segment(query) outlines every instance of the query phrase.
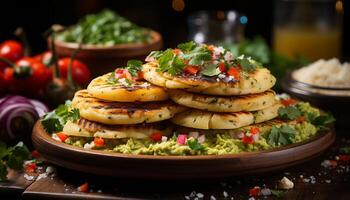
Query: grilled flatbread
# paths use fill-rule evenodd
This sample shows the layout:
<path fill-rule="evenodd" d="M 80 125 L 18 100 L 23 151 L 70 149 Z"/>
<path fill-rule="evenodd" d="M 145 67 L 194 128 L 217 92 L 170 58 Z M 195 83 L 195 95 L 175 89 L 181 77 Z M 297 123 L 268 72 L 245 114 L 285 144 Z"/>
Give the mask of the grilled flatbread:
<path fill-rule="evenodd" d="M 165 120 L 170 118 L 177 113 L 185 110 L 185 108 L 170 101 L 150 102 L 136 102 L 132 103 L 120 102 L 113 102 L 105 101 L 98 99 L 94 97 L 86 90 L 79 90 L 75 95 L 72 101 L 72 107 L 79 109 L 81 116 L 89 120 L 106 124 L 131 124 L 148 123 L 160 121 Z"/>
<path fill-rule="evenodd" d="M 258 111 L 250 112 L 243 112 L 221 113 L 217 113 L 199 110 L 195 109 L 191 109 L 178 114 L 174 116 L 171 120 L 174 123 L 178 125 L 192 128 L 201 129 L 234 129 L 249 125 L 266 121 L 270 120 L 278 116 L 278 110 L 282 105 L 278 103 L 269 107 Z"/>
<path fill-rule="evenodd" d="M 124 102 L 132 102 L 139 101 L 143 102 L 154 101 L 158 101 L 167 100 L 168 96 L 164 88 L 156 86 L 144 81 L 134 81 L 129 84 L 131 85 L 124 85 L 120 83 L 109 83 L 108 80 L 112 73 L 110 73 L 103 75 L 92 80 L 87 89 L 91 95 L 102 100 Z"/>
<path fill-rule="evenodd" d="M 165 72 L 165 73 L 157 71 L 158 65 L 156 62 L 150 62 L 143 65 L 144 78 L 153 84 L 164 87 L 170 89 L 183 89 L 194 92 L 212 95 L 221 95 L 225 96 L 234 95 L 240 95 L 260 93 L 270 89 L 274 85 L 276 81 L 275 77 L 271 74 L 269 70 L 265 68 L 261 68 L 254 71 L 241 77 L 238 82 L 226 83 L 214 78 L 209 77 L 197 76 L 173 76 Z"/>
<path fill-rule="evenodd" d="M 262 93 L 239 96 L 224 97 L 222 96 L 211 96 L 200 94 L 187 92 L 182 90 L 169 90 L 169 95 L 172 100 L 181 105 L 188 107 L 215 112 L 229 112 L 250 111 L 254 111 L 263 109 L 273 105 L 276 103 L 275 96 L 275 92 L 271 90 L 266 91 Z"/>
<path fill-rule="evenodd" d="M 170 135 L 173 131 L 173 126 L 169 123 L 157 123 L 149 124 L 127 125 L 107 125 L 90 121 L 82 118 L 74 122 L 68 121 L 64 127 L 63 131 L 69 136 L 86 137 L 97 137 L 109 139 L 113 139 L 132 138 L 139 139 L 148 138 L 152 133 L 161 131 L 164 136 Z"/>

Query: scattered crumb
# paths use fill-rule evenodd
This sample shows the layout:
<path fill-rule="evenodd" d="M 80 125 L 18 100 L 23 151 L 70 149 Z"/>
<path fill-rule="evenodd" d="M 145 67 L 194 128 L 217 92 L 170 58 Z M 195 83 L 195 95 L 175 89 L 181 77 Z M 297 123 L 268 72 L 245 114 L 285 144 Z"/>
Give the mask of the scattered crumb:
<path fill-rule="evenodd" d="M 281 189 L 292 189 L 294 187 L 294 183 L 286 177 L 283 177 L 279 182 L 278 187 Z"/>

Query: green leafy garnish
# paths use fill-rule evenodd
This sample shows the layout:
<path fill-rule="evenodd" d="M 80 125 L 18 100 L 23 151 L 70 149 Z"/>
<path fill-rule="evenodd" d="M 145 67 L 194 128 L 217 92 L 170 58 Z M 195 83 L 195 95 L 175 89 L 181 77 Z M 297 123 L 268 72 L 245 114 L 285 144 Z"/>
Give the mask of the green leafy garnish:
<path fill-rule="evenodd" d="M 273 126 L 271 129 L 267 139 L 268 139 L 268 143 L 271 145 L 277 145 L 275 146 L 281 145 L 285 145 L 293 143 L 295 138 L 296 130 L 293 128 L 287 125 L 282 125 L 282 126 L 278 128 L 279 127 Z"/>
<path fill-rule="evenodd" d="M 287 193 L 285 191 L 281 190 L 276 190 L 270 189 L 272 195 L 273 195 L 278 198 L 284 197 L 283 196 Z"/>
<path fill-rule="evenodd" d="M 207 66 L 206 64 L 200 72 L 200 74 L 207 76 L 215 76 L 219 74 L 221 73 L 219 72 L 221 72 L 217 66 L 218 65 L 212 64 L 207 64 Z"/>
<path fill-rule="evenodd" d="M 107 83 L 113 85 L 115 85 L 118 81 L 115 76 L 115 72 L 112 72 L 108 78 L 107 79 Z"/>
<path fill-rule="evenodd" d="M 8 171 L 7 172 L 7 167 L 12 168 L 10 169 L 20 170 L 23 168 L 23 164 L 24 160 L 28 159 L 30 155 L 30 153 L 28 149 L 23 143 L 24 142 L 19 142 L 18 144 L 12 147 L 7 147 L 6 144 L 1 141 L 0 142 L 0 181 L 3 181 L 7 179 L 7 175 Z"/>
<path fill-rule="evenodd" d="M 297 107 L 293 106 L 288 106 L 286 107 L 282 107 L 278 109 L 278 114 L 280 118 L 285 119 L 293 120 L 301 116 L 302 113 L 300 111 Z"/>
<path fill-rule="evenodd" d="M 80 118 L 80 114 L 78 109 L 74 108 L 75 109 L 70 109 L 70 105 L 71 103 L 70 101 L 66 101 L 66 103 L 67 104 L 58 106 L 56 109 L 46 114 L 41 121 L 42 124 L 47 133 L 53 133 L 58 132 L 63 130 L 63 127 L 67 122 L 69 120 L 74 122 Z"/>
<path fill-rule="evenodd" d="M 163 72 L 167 72 L 172 75 L 175 75 L 181 72 L 185 66 L 185 64 L 178 56 L 173 53 L 172 49 L 167 49 L 159 58 L 159 71 Z"/>
<path fill-rule="evenodd" d="M 194 41 L 188 41 L 190 42 L 183 43 L 178 45 L 177 47 L 184 52 L 188 52 L 193 50 L 194 48 L 198 46 Z"/>
<path fill-rule="evenodd" d="M 350 146 L 346 147 L 344 147 L 340 148 L 340 153 L 349 154 L 350 154 Z"/>
<path fill-rule="evenodd" d="M 127 63 L 126 69 L 127 69 L 129 73 L 133 76 L 137 76 L 139 71 L 142 69 L 142 61 L 138 60 L 129 60 Z"/>
<path fill-rule="evenodd" d="M 203 150 L 204 148 L 204 146 L 203 145 L 199 143 L 197 138 L 191 138 L 187 140 L 186 144 L 193 150 Z"/>
<path fill-rule="evenodd" d="M 256 62 L 253 62 L 253 60 L 251 60 L 243 56 L 242 56 L 238 58 L 237 61 L 240 65 L 243 70 L 249 72 L 250 72 L 254 71 L 260 67 L 260 64 Z"/>
<path fill-rule="evenodd" d="M 335 119 L 332 114 L 328 113 L 326 113 L 326 114 L 318 116 L 319 117 L 314 118 L 311 122 L 312 124 L 316 126 L 320 129 L 325 129 L 327 128 L 326 125 L 330 124 L 336 121 L 335 120 Z"/>
<path fill-rule="evenodd" d="M 185 60 L 189 60 L 189 65 L 193 65 L 197 66 L 199 65 L 203 65 L 205 61 L 207 61 L 211 60 L 211 51 L 206 48 L 207 47 L 202 46 L 198 46 L 193 49 L 193 50 L 186 52 L 183 56 L 183 57 Z"/>

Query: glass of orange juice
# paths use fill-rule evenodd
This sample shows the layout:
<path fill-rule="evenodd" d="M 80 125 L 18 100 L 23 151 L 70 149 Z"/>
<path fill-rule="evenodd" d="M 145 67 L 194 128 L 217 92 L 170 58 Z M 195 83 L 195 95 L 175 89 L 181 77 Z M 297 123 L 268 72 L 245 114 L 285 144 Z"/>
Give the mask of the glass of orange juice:
<path fill-rule="evenodd" d="M 343 9 L 343 4 L 342 0 L 275 0 L 275 9 L 273 33 L 273 47 L 276 52 L 292 58 L 299 56 L 305 57 L 311 60 L 315 60 L 323 58 L 341 57 L 342 30 L 341 26 Z"/>

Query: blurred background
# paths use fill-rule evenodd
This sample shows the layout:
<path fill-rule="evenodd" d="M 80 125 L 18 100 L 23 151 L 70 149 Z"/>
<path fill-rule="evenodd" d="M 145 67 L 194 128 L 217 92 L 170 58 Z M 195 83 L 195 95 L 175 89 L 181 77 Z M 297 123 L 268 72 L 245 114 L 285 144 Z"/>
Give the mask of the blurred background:
<path fill-rule="evenodd" d="M 18 26 L 22 26 L 26 31 L 34 53 L 39 53 L 46 49 L 46 43 L 41 34 L 55 23 L 66 25 L 74 24 L 84 15 L 100 11 L 105 8 L 111 9 L 139 25 L 151 28 L 161 33 L 163 37 L 165 47 L 173 47 L 180 42 L 192 39 L 201 42 L 215 42 L 218 37 L 230 43 L 247 38 L 253 38 L 258 35 L 262 37 L 275 50 L 288 56 L 294 55 L 293 49 L 297 54 L 309 51 L 305 46 L 301 48 L 299 42 L 304 45 L 317 43 L 321 45 L 332 44 L 330 48 L 314 48 L 313 52 L 305 53 L 312 59 L 321 58 L 338 57 L 342 59 L 350 58 L 350 39 L 345 36 L 350 34 L 349 26 L 350 20 L 349 14 L 350 2 L 346 0 L 264 0 L 239 0 L 235 1 L 225 0 L 210 1 L 194 0 L 71 0 L 44 0 L 28 1 L 12 0 L 3 2 L 3 8 L 1 13 L 0 39 L 6 39 L 11 38 L 13 32 Z M 210 25 L 205 22 L 216 21 Z M 201 13 L 197 11 L 206 11 Z"/>

